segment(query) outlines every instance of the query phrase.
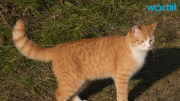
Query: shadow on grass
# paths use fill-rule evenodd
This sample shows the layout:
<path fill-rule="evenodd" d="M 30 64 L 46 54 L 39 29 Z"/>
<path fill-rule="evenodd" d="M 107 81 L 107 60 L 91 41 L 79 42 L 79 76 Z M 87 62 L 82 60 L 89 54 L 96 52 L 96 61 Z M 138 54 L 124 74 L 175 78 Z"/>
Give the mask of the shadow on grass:
<path fill-rule="evenodd" d="M 154 56 L 154 58 L 152 52 L 150 52 L 147 58 L 146 64 L 144 66 L 141 71 L 139 71 L 137 75 L 132 78 L 133 79 L 142 79 L 142 82 L 141 82 L 135 86 L 135 88 L 131 91 L 129 93 L 129 100 L 132 101 L 136 98 L 138 97 L 154 84 L 155 82 L 169 75 L 174 71 L 175 71 L 180 68 L 180 49 L 176 48 L 172 48 L 170 49 L 160 49 L 156 50 L 158 57 L 155 53 L 153 54 L 157 56 Z"/>
<path fill-rule="evenodd" d="M 86 101 L 89 97 L 90 96 L 94 94 L 103 90 L 103 88 L 104 88 L 112 84 L 113 84 L 113 80 L 111 79 L 107 79 L 103 80 L 98 80 L 94 81 L 89 85 L 88 86 L 88 87 L 81 92 L 79 96 L 80 96 L 81 99 L 86 99 Z"/>
<path fill-rule="evenodd" d="M 133 101 L 134 100 L 138 97 L 154 84 L 157 81 L 172 73 L 174 71 L 175 71 L 180 68 L 180 49 L 176 48 L 172 48 L 170 49 L 158 49 L 156 50 L 157 54 L 155 53 L 149 52 L 148 56 L 146 60 L 146 64 L 144 66 L 132 79 L 142 79 L 142 82 L 138 83 L 134 88 L 134 89 L 129 92 L 129 101 Z M 98 92 L 102 91 L 102 89 L 114 83 L 112 79 L 108 79 L 106 80 L 96 81 L 91 83 L 80 95 L 81 98 L 84 99 L 88 99 L 89 96 Z"/>

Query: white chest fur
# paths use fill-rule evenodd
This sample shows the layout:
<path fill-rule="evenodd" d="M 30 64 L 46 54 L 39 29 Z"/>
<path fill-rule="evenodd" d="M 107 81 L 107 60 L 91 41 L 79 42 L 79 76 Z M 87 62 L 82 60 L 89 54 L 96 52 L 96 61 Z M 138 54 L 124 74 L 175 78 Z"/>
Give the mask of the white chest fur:
<path fill-rule="evenodd" d="M 132 50 L 132 53 L 134 58 L 136 62 L 136 67 L 134 68 L 141 68 L 143 65 L 144 64 L 147 53 L 147 51 L 140 51 Z"/>

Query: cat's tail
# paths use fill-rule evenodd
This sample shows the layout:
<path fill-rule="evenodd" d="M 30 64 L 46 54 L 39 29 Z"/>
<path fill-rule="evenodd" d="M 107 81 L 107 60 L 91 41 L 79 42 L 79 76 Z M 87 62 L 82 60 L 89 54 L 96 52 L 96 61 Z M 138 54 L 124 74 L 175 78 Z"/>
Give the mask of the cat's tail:
<path fill-rule="evenodd" d="M 16 23 L 15 27 L 14 27 L 12 35 L 14 43 L 15 43 L 15 45 L 20 52 L 26 56 L 32 59 L 34 59 L 44 61 L 52 61 L 53 59 L 53 52 L 52 48 L 46 48 L 42 47 L 28 39 L 24 34 L 25 34 L 25 24 L 23 20 L 21 19 L 19 19 Z"/>

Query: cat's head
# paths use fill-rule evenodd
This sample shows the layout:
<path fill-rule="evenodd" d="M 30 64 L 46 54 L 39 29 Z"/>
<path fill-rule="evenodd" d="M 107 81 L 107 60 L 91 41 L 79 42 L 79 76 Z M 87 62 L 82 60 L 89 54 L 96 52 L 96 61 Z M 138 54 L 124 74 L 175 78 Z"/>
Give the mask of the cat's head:
<path fill-rule="evenodd" d="M 153 48 L 153 46 L 155 42 L 155 37 L 154 32 L 156 28 L 157 24 L 158 23 L 154 23 L 150 25 L 134 25 L 131 29 L 129 33 L 130 41 L 131 45 L 133 48 L 134 49 L 138 51 L 148 51 Z"/>

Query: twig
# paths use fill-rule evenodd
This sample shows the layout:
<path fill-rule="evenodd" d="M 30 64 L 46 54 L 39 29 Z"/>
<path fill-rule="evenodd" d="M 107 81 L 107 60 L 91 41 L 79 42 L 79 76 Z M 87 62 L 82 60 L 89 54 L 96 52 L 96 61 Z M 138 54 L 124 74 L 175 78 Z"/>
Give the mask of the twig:
<path fill-rule="evenodd" d="M 5 21 L 3 14 L 2 16 L 2 12 L 0 12 L 0 14 L 2 18 L 2 19 L 5 23 L 6 24 L 7 24 L 10 29 L 10 25 Z"/>

